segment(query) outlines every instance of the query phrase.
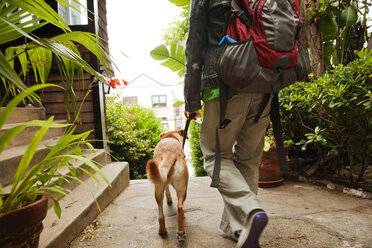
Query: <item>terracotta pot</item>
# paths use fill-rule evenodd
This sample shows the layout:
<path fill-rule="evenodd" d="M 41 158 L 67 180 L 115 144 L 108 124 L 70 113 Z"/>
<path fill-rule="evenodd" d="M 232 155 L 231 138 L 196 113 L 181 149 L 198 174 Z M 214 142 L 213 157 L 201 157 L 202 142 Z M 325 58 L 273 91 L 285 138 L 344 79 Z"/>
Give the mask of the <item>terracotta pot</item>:
<path fill-rule="evenodd" d="M 37 248 L 39 244 L 39 237 L 41 232 L 43 228 L 42 221 L 46 216 L 48 207 L 47 202 L 48 198 L 46 196 L 42 196 L 40 199 L 26 206 L 16 209 L 10 211 L 6 213 L 0 213 L 0 247 L 5 248 Z"/>
<path fill-rule="evenodd" d="M 267 152 L 263 152 L 260 160 L 259 175 L 259 187 L 264 188 L 269 187 L 273 187 L 281 185 L 283 181 L 282 174 L 280 170 L 280 168 L 277 156 L 276 148 L 277 147 L 273 146 Z"/>

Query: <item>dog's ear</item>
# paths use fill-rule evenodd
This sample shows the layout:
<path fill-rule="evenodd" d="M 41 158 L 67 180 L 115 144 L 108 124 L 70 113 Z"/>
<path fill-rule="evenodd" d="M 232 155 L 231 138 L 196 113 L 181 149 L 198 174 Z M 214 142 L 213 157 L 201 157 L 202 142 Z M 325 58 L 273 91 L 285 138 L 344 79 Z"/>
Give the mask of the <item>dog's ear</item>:
<path fill-rule="evenodd" d="M 177 131 L 182 138 L 184 134 L 184 130 L 182 129 Z"/>
<path fill-rule="evenodd" d="M 163 137 L 165 133 L 161 133 L 160 136 L 161 139 Z"/>

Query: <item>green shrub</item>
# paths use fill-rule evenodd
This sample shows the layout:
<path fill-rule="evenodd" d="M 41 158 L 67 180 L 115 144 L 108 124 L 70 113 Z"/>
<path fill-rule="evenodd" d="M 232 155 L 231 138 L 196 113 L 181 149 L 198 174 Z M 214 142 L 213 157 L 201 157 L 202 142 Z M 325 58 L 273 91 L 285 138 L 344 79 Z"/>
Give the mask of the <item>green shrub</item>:
<path fill-rule="evenodd" d="M 190 134 L 190 138 L 191 154 L 194 171 L 194 176 L 198 177 L 207 175 L 207 173 L 205 172 L 203 167 L 204 159 L 200 146 L 200 127 L 201 125 L 198 118 L 198 121 L 192 121 L 190 124 L 189 132 Z"/>
<path fill-rule="evenodd" d="M 153 157 L 153 151 L 160 138 L 160 135 L 163 131 L 160 120 L 156 118 L 155 114 L 152 110 L 136 105 L 124 105 L 118 98 L 108 97 L 106 100 L 107 122 L 108 124 L 109 142 L 111 150 L 111 157 L 120 161 L 127 161 L 130 166 L 130 179 L 140 179 L 145 178 L 145 166 L 148 160 Z"/>
<path fill-rule="evenodd" d="M 339 65 L 332 70 L 310 83 L 297 83 L 281 91 L 280 95 L 281 113 L 283 121 L 283 131 L 287 139 L 291 139 L 299 148 L 298 152 L 305 156 L 314 158 L 314 162 L 325 161 L 320 166 L 320 172 L 326 175 L 335 175 L 347 170 L 347 184 L 356 187 L 361 180 L 368 165 L 371 161 L 372 145 L 372 56 L 365 51 L 357 52 L 360 59 L 354 61 L 345 66 Z"/>

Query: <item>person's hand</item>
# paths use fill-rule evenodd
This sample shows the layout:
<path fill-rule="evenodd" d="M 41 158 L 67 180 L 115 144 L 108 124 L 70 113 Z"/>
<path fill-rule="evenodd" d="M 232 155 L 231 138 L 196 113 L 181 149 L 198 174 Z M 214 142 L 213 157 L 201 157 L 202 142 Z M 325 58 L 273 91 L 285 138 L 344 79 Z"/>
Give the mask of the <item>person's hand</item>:
<path fill-rule="evenodd" d="M 200 114 L 200 112 L 198 109 L 197 111 L 191 112 L 185 111 L 184 114 L 187 119 L 191 119 L 189 118 L 192 117 L 193 121 L 194 119 L 195 121 Z M 194 114 L 194 116 L 190 116 L 193 114 Z"/>

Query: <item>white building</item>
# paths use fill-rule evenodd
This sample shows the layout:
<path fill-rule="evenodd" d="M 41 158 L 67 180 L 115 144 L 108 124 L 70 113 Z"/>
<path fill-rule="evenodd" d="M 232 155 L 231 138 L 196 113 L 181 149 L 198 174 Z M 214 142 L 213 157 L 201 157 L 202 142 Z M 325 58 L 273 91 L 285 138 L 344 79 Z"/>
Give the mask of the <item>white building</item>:
<path fill-rule="evenodd" d="M 174 91 L 175 91 L 174 86 L 170 85 L 166 85 L 159 82 L 144 74 L 140 74 L 137 78 L 129 82 L 127 86 L 119 90 L 119 95 L 124 104 L 138 104 L 144 107 L 152 109 L 156 114 L 157 118 L 161 119 L 162 126 L 167 131 L 171 131 L 184 128 L 183 111 L 183 106 L 174 107 L 173 105 L 180 100 L 176 98 Z"/>

